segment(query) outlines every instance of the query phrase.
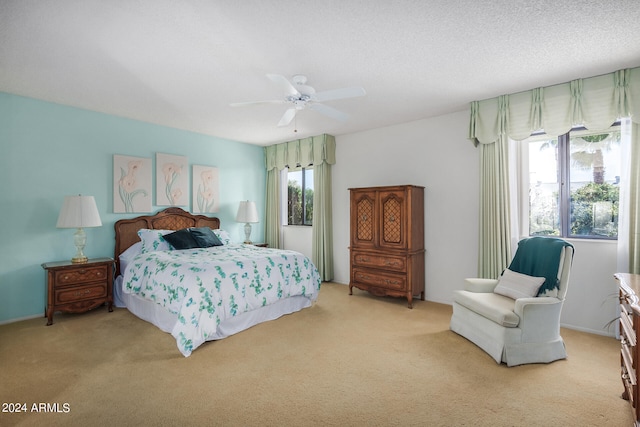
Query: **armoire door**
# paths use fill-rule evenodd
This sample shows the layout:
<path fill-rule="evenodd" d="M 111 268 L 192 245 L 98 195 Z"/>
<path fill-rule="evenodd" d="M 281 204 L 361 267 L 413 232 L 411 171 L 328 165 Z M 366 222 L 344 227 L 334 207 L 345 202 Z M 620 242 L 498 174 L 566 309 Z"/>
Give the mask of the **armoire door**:
<path fill-rule="evenodd" d="M 407 245 L 407 234 L 408 218 L 406 192 L 402 190 L 385 190 L 379 192 L 380 228 L 380 233 L 378 245 L 380 248 L 395 249 L 406 249 Z"/>
<path fill-rule="evenodd" d="M 375 191 L 353 191 L 351 195 L 351 243 L 352 247 L 365 248 L 374 248 L 376 244 L 377 233 L 376 224 L 377 219 L 376 204 L 376 195 Z"/>

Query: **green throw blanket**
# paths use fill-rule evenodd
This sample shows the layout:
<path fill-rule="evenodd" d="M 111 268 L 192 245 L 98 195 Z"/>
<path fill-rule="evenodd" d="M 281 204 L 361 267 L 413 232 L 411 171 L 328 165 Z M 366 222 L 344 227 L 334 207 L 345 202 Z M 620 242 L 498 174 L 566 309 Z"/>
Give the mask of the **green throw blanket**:
<path fill-rule="evenodd" d="M 545 281 L 538 291 L 538 295 L 543 295 L 548 291 L 553 291 L 559 289 L 559 282 L 557 277 L 560 261 L 560 256 L 564 247 L 568 246 L 574 248 L 571 244 L 559 238 L 545 237 L 531 237 L 520 241 L 515 255 L 509 267 L 510 270 L 531 276 L 540 277 L 545 277 Z"/>

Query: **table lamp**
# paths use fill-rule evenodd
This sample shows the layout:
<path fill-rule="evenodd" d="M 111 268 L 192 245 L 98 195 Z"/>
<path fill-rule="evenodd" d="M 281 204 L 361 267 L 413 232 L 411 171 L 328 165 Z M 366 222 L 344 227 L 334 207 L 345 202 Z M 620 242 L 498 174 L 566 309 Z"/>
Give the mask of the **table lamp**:
<path fill-rule="evenodd" d="M 74 235 L 74 243 L 77 249 L 77 253 L 71 260 L 72 263 L 86 263 L 88 259 L 83 252 L 86 242 L 86 235 L 83 228 L 88 227 L 97 227 L 102 225 L 95 201 L 93 196 L 85 196 L 80 195 L 76 196 L 65 196 L 63 204 L 57 222 L 57 228 L 78 228 Z"/>
<path fill-rule="evenodd" d="M 244 228 L 245 234 L 245 244 L 250 244 L 252 243 L 250 239 L 251 231 L 251 223 L 258 223 L 258 215 L 256 206 L 255 202 L 251 201 L 241 201 L 239 207 L 236 218 L 236 222 L 244 222 L 245 224 Z"/>

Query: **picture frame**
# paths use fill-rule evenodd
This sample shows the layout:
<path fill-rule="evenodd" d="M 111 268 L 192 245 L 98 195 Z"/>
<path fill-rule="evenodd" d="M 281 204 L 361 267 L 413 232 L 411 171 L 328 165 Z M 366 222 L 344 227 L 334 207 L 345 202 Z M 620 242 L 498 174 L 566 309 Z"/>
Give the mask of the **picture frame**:
<path fill-rule="evenodd" d="M 113 213 L 147 213 L 152 211 L 152 158 L 135 157 L 115 154 L 113 158 Z"/>
<path fill-rule="evenodd" d="M 189 183 L 188 176 L 188 157 L 161 153 L 156 153 L 156 204 L 159 206 L 188 206 Z"/>
<path fill-rule="evenodd" d="M 213 213 L 218 212 L 220 204 L 219 197 L 219 173 L 218 168 L 212 166 L 196 165 L 192 165 L 192 212 L 202 214 Z"/>

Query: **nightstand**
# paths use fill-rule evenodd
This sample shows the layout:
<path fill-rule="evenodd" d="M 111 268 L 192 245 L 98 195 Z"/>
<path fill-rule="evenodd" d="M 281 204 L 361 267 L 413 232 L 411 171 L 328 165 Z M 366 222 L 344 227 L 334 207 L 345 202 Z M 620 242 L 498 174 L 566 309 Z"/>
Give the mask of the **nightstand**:
<path fill-rule="evenodd" d="M 268 246 L 268 244 L 266 243 L 252 243 L 252 245 L 259 247 L 267 248 Z"/>
<path fill-rule="evenodd" d="M 114 260 L 110 258 L 89 259 L 87 263 L 75 264 L 69 261 L 52 262 L 41 264 L 47 272 L 48 295 L 45 316 L 48 320 L 46 326 L 52 325 L 54 312 L 59 311 L 74 313 L 82 313 L 107 303 L 109 312 L 113 312 L 113 274 Z"/>

